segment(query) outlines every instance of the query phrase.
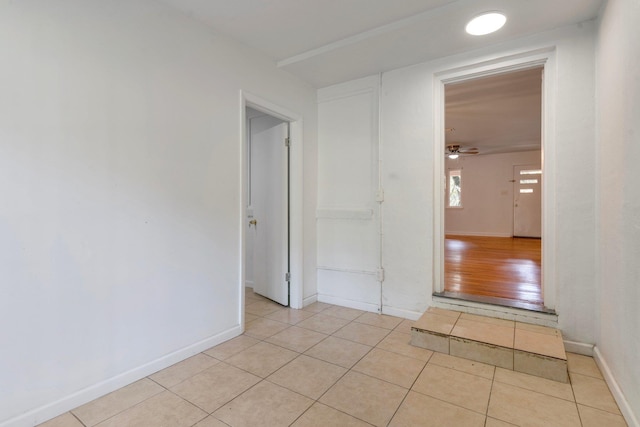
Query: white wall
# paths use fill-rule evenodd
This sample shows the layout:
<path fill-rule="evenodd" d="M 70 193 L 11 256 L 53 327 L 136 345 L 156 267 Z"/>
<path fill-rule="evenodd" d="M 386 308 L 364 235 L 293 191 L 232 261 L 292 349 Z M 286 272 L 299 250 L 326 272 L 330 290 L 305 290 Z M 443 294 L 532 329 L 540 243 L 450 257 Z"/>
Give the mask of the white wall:
<path fill-rule="evenodd" d="M 132 381 L 240 332 L 241 262 L 241 167 L 242 134 L 240 90 L 246 90 L 304 117 L 305 164 L 311 166 L 304 185 L 312 200 L 305 200 L 308 256 L 305 293 L 315 293 L 314 243 L 315 229 L 315 157 L 316 113 L 315 91 L 282 71 L 255 52 L 214 35 L 202 25 L 153 1 L 113 2 L 76 0 L 0 2 L 0 195 L 0 337 L 0 425 L 32 425 Z"/>
<path fill-rule="evenodd" d="M 556 308 L 559 314 L 559 324 L 568 339 L 590 343 L 595 339 L 593 313 L 595 307 L 594 268 L 594 165 L 594 26 L 589 23 L 514 41 L 484 50 L 385 73 L 382 80 L 382 174 L 385 197 L 383 208 L 385 234 L 383 252 L 386 279 L 383 285 L 383 302 L 391 308 L 421 312 L 429 305 L 432 287 L 434 222 L 432 201 L 441 195 L 433 194 L 433 119 L 434 115 L 433 94 L 434 73 L 536 49 L 555 47 L 555 69 L 557 87 L 556 102 L 553 106 L 555 146 L 548 146 L 546 155 L 553 160 L 546 170 L 555 176 L 557 204 L 556 209 L 556 256 L 560 261 L 556 278 L 558 292 Z"/>
<path fill-rule="evenodd" d="M 598 279 L 599 291 L 597 349 L 608 366 L 620 389 L 614 391 L 625 397 L 629 406 L 621 405 L 630 425 L 640 425 L 640 314 L 638 308 L 640 297 L 640 171 L 637 166 L 640 161 L 640 84 L 638 71 L 640 67 L 640 29 L 637 24 L 640 19 L 640 4 L 633 0 L 610 0 L 604 10 L 600 26 L 597 50 L 597 80 L 598 118 L 597 150 L 599 161 L 598 211 L 600 227 L 598 244 L 600 264 Z"/>
<path fill-rule="evenodd" d="M 445 171 L 462 169 L 462 208 L 445 208 L 445 233 L 450 234 L 508 237 L 513 236 L 513 210 L 514 199 L 513 168 L 517 165 L 540 165 L 541 157 L 541 151 L 533 151 L 487 155 L 467 156 L 462 156 L 455 160 L 445 159 Z"/>
<path fill-rule="evenodd" d="M 435 73 L 538 49 L 555 48 L 555 61 L 549 72 L 553 72 L 558 87 L 554 105 L 550 106 L 554 119 L 552 131 L 557 145 L 546 147 L 549 163 L 544 170 L 555 178 L 557 203 L 553 220 L 556 224 L 556 256 L 559 260 L 557 274 L 552 279 L 557 282 L 557 308 L 560 325 L 567 339 L 588 343 L 594 343 L 595 276 L 595 193 L 594 98 L 594 46 L 595 24 L 584 23 L 465 54 L 387 72 L 382 75 L 380 93 L 381 177 L 385 200 L 382 205 L 383 231 L 382 264 L 385 274 L 382 290 L 382 312 L 416 318 L 430 304 L 433 284 L 434 212 L 433 201 L 442 196 L 434 193 L 434 107 L 433 94 Z M 320 163 L 320 176 L 332 170 Z M 341 85 L 343 92 L 348 92 L 348 83 Z M 344 122 L 354 117 L 345 112 Z"/>

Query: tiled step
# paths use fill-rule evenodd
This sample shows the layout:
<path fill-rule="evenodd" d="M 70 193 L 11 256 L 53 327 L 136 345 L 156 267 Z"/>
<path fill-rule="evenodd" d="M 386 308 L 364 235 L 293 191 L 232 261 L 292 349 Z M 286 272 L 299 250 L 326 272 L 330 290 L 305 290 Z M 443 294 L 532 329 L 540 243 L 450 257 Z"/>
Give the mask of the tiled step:
<path fill-rule="evenodd" d="M 412 327 L 411 345 L 504 368 L 561 382 L 568 383 L 567 358 L 561 332 L 553 328 L 471 314 L 431 307 L 422 316 Z"/>

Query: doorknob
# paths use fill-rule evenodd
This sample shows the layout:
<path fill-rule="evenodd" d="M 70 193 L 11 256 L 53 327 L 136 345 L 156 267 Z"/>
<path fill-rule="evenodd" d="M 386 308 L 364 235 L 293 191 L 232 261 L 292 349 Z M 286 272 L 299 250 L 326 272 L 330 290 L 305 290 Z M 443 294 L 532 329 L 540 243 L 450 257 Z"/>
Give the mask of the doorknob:
<path fill-rule="evenodd" d="M 249 221 L 249 226 L 257 226 L 257 220 L 255 219 L 253 219 Z"/>

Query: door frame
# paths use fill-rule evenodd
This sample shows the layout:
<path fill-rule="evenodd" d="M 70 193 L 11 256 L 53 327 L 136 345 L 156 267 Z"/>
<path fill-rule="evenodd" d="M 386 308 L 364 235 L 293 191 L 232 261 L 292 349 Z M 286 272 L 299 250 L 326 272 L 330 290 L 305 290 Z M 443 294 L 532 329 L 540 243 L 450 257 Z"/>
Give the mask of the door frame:
<path fill-rule="evenodd" d="M 246 259 L 245 224 L 247 217 L 247 186 L 248 182 L 247 141 L 247 129 L 246 106 L 260 111 L 289 123 L 289 136 L 290 140 L 289 155 L 289 256 L 291 279 L 289 284 L 290 298 L 290 307 L 298 309 L 303 308 L 303 123 L 302 116 L 256 95 L 240 90 L 240 97 L 240 191 L 240 215 L 239 219 L 240 241 L 240 257 L 241 261 L 239 275 L 241 326 L 244 331 L 244 310 L 245 276 Z"/>
<path fill-rule="evenodd" d="M 432 293 L 444 292 L 444 240 L 445 236 L 444 223 L 445 205 L 444 201 L 445 183 L 444 151 L 445 147 L 445 84 L 536 67 L 543 67 L 542 99 L 541 164 L 543 170 L 542 193 L 542 288 L 544 307 L 556 310 L 557 290 L 555 250 L 556 244 L 556 205 L 555 198 L 556 176 L 555 172 L 556 158 L 555 152 L 556 142 L 555 134 L 556 70 L 555 47 L 549 47 L 490 59 L 485 61 L 473 62 L 433 73 L 433 89 L 434 137 L 433 151 L 434 191 L 433 212 L 434 227 L 433 232 L 433 262 Z"/>

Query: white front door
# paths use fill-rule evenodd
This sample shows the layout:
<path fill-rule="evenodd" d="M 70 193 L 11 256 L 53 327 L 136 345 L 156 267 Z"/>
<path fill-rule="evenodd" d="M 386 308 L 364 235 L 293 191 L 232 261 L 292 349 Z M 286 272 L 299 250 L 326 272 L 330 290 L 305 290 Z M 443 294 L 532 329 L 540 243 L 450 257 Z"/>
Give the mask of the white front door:
<path fill-rule="evenodd" d="M 525 165 L 521 166 L 514 166 L 514 228 L 513 233 L 514 237 L 530 237 L 541 238 L 541 211 L 542 171 L 540 165 Z"/>
<path fill-rule="evenodd" d="M 249 233 L 253 233 L 253 281 L 254 291 L 285 306 L 289 306 L 289 283 L 286 276 L 289 270 L 289 245 L 288 192 L 288 148 L 285 144 L 285 140 L 288 136 L 288 123 L 267 115 L 250 119 L 249 134 L 250 169 L 249 210 Z"/>

